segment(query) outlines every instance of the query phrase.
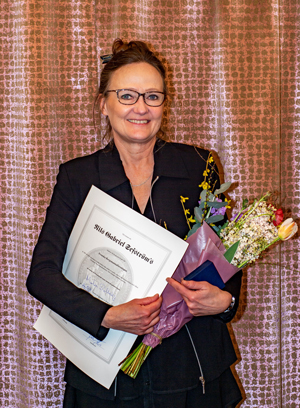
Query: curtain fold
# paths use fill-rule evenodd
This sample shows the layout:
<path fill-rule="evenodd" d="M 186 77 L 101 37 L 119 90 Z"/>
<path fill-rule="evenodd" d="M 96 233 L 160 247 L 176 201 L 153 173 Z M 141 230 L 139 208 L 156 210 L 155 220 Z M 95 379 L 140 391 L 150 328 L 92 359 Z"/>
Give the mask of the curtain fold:
<path fill-rule="evenodd" d="M 218 154 L 223 179 L 234 183 L 230 196 L 233 205 L 245 198 L 254 199 L 269 190 L 273 191 L 276 203 L 283 208 L 285 215 L 299 218 L 300 190 L 300 91 L 299 50 L 300 0 L 93 0 L 2 0 L 0 6 L 0 164 L 1 171 L 0 240 L 0 308 L 1 314 L 0 337 L 0 361 L 1 367 L 0 398 L 1 406 L 24 408 L 29 407 L 62 406 L 64 357 L 32 328 L 42 306 L 26 292 L 25 282 L 29 269 L 32 252 L 45 216 L 60 163 L 75 157 L 93 152 L 103 146 L 93 122 L 93 104 L 101 71 L 100 55 L 110 53 L 113 40 L 118 37 L 128 40 L 139 39 L 147 41 L 167 66 L 169 93 L 163 127 L 169 140 L 196 144 L 213 150 Z M 269 250 L 261 260 L 244 271 L 242 294 L 238 314 L 230 328 L 240 359 L 234 369 L 239 377 L 245 397 L 242 407 L 296 407 L 300 405 L 299 363 L 300 347 L 299 342 L 300 328 L 298 312 L 300 306 L 299 263 L 299 237 Z"/>
<path fill-rule="evenodd" d="M 281 110 L 280 135 L 281 139 L 280 166 L 281 193 L 283 204 L 288 214 L 299 214 L 300 202 L 300 138 L 299 133 L 300 115 L 300 64 L 299 40 L 300 36 L 300 23 L 299 19 L 300 5 L 299 1 L 281 2 L 280 13 L 280 51 L 281 55 L 280 74 L 281 83 L 280 106 Z M 299 371 L 299 312 L 300 302 L 299 273 L 300 269 L 299 260 L 299 239 L 288 242 L 281 249 L 280 259 L 281 267 L 281 313 L 280 317 L 281 327 L 281 367 L 282 389 L 282 406 L 296 406 L 300 404 L 298 375 Z"/>

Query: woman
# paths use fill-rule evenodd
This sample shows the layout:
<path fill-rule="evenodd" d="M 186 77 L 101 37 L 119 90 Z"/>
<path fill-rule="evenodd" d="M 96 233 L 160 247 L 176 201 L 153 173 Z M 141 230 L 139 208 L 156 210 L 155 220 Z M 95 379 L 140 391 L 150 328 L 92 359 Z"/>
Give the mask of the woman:
<path fill-rule="evenodd" d="M 98 99 L 101 113 L 108 119 L 108 131 L 111 141 L 105 148 L 89 156 L 76 159 L 61 165 L 46 219 L 34 252 L 31 269 L 27 282 L 28 291 L 42 302 L 68 320 L 102 341 L 110 328 L 121 330 L 142 336 L 151 332 L 158 321 L 162 298 L 157 295 L 135 300 L 111 308 L 84 291 L 75 287 L 63 277 L 61 270 L 68 239 L 77 216 L 90 187 L 94 185 L 155 222 L 165 224 L 170 231 L 183 238 L 188 232 L 180 201 L 180 195 L 189 196 L 191 209 L 196 206 L 200 191 L 198 187 L 202 181 L 208 155 L 207 151 L 184 145 L 165 142 L 158 138 L 166 95 L 165 72 L 164 67 L 143 42 L 136 41 L 126 44 L 117 39 L 113 45 L 113 55 L 102 71 Z M 226 289 L 222 291 L 206 282 L 185 282 L 179 283 L 169 278 L 169 283 L 183 296 L 194 318 L 176 334 L 165 340 L 151 352 L 135 380 L 120 372 L 109 390 L 96 383 L 68 361 L 65 374 L 66 388 L 64 407 L 152 407 L 192 408 L 197 407 L 234 407 L 241 399 L 240 393 L 229 367 L 237 360 L 225 323 L 232 319 L 237 309 L 241 278 L 241 274 L 236 274 L 226 285 Z M 211 169 L 214 178 L 218 179 L 217 172 Z"/>

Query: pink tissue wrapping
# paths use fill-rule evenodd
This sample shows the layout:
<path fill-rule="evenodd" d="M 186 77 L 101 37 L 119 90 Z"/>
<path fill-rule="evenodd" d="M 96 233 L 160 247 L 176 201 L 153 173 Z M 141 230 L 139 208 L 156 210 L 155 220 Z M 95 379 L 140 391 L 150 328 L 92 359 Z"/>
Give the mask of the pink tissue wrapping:
<path fill-rule="evenodd" d="M 207 260 L 213 262 L 224 283 L 228 281 L 239 269 L 227 261 L 223 255 L 226 250 L 220 239 L 214 231 L 205 223 L 193 234 L 187 240 L 189 245 L 182 259 L 172 277 L 179 282 L 186 276 Z M 193 316 L 189 311 L 185 302 L 179 293 L 168 284 L 162 294 L 163 300 L 160 313 L 160 322 L 154 326 L 153 333 L 158 334 L 161 338 L 166 338 L 179 331 L 182 326 L 191 320 Z M 159 338 L 149 334 L 144 336 L 143 343 L 153 348 L 157 346 L 160 342 Z"/>

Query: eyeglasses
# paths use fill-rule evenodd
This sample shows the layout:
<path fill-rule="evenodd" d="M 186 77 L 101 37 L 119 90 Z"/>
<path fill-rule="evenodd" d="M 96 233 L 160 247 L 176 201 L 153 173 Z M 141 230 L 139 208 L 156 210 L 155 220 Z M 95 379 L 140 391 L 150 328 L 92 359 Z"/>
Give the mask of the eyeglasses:
<path fill-rule="evenodd" d="M 140 96 L 143 96 L 143 99 L 145 103 L 149 106 L 154 107 L 158 107 L 162 105 L 166 97 L 165 93 L 163 92 L 155 91 L 151 91 L 143 93 L 139 93 L 139 92 L 128 89 L 119 89 L 115 90 L 109 90 L 105 92 L 116 92 L 118 100 L 121 104 L 127 105 L 131 105 L 135 104 L 138 100 Z"/>

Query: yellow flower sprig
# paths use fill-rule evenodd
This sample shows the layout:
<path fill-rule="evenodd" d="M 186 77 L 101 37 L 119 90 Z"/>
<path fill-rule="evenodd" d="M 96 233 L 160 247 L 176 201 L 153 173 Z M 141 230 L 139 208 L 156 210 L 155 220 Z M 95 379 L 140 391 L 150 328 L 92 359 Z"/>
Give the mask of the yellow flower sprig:
<path fill-rule="evenodd" d="M 187 197 L 180 196 L 180 201 L 182 205 L 183 209 L 187 224 L 188 224 L 189 229 L 191 229 L 191 227 L 190 223 L 195 223 L 195 220 L 193 216 L 191 215 L 190 214 L 190 210 L 185 208 L 185 207 L 184 203 L 188 200 L 190 199 Z"/>
<path fill-rule="evenodd" d="M 211 152 L 210 151 L 208 158 L 206 162 L 206 168 L 203 173 L 204 179 L 202 183 L 198 186 L 204 190 L 210 190 L 211 187 L 207 179 L 209 176 L 209 174 L 211 171 L 209 167 L 210 164 L 214 162 L 214 160 Z M 213 187 L 214 189 L 214 186 Z"/>
<path fill-rule="evenodd" d="M 215 215 L 211 215 L 211 213 L 216 214 L 216 209 L 223 207 L 229 208 L 230 201 L 227 200 L 223 203 L 218 199 L 218 195 L 222 193 L 228 189 L 231 183 L 222 184 L 218 190 L 215 190 L 217 180 L 213 180 L 212 176 L 216 170 L 212 164 L 214 161 L 211 151 L 206 161 L 205 169 L 203 172 L 203 181 L 199 186 L 201 190 L 199 197 L 199 207 L 195 207 L 194 211 L 194 215 L 190 215 L 190 210 L 186 208 L 185 203 L 189 198 L 187 197 L 180 196 L 180 199 L 184 214 L 189 230 L 188 236 L 194 232 L 203 224 L 204 220 L 214 227 L 217 232 L 220 228 L 215 226 L 213 222 L 218 222 L 224 218 L 224 213 L 220 212 Z M 219 203 L 223 204 L 220 207 Z"/>

